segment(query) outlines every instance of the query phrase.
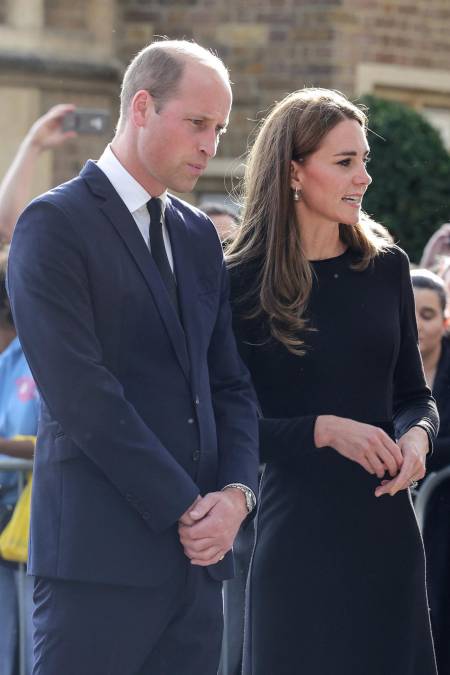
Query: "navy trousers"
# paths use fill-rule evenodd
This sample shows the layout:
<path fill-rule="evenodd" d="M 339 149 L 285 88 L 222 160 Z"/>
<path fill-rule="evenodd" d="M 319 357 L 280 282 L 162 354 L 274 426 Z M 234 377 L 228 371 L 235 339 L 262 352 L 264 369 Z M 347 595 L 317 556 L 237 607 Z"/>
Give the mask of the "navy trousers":
<path fill-rule="evenodd" d="M 143 588 L 103 585 L 38 577 L 35 581 L 34 602 L 34 675 L 150 675 L 216 675 L 218 666 L 223 625 L 221 583 L 212 579 L 205 569 L 187 564 L 186 575 L 180 580 L 170 581 L 157 588 Z"/>

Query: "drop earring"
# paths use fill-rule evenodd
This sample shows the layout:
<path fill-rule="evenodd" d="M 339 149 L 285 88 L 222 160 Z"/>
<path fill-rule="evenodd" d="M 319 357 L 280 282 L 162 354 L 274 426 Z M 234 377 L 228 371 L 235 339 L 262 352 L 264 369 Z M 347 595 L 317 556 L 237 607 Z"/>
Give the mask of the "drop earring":
<path fill-rule="evenodd" d="M 296 202 L 300 201 L 301 192 L 300 192 L 299 188 L 295 187 L 294 190 L 293 200 Z"/>

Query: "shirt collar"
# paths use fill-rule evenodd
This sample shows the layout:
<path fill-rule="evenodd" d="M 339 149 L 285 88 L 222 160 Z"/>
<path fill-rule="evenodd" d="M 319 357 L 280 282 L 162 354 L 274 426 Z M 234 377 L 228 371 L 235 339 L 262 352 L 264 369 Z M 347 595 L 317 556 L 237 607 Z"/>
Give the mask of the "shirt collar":
<path fill-rule="evenodd" d="M 110 145 L 108 145 L 99 159 L 97 165 L 107 177 L 122 200 L 130 212 L 132 213 L 143 207 L 152 197 L 135 178 L 128 172 L 115 155 L 112 150 Z M 161 200 L 163 213 L 166 206 L 167 196 L 167 190 L 157 197 Z"/>

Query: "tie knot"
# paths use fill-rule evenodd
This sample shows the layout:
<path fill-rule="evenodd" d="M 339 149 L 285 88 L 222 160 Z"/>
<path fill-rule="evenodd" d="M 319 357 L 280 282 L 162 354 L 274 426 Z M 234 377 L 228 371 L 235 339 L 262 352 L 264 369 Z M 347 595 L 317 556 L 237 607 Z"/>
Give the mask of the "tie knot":
<path fill-rule="evenodd" d="M 162 206 L 160 198 L 151 198 L 147 203 L 147 208 L 150 215 L 150 220 L 151 224 L 155 226 L 155 225 L 160 224 L 161 218 L 161 208 Z"/>

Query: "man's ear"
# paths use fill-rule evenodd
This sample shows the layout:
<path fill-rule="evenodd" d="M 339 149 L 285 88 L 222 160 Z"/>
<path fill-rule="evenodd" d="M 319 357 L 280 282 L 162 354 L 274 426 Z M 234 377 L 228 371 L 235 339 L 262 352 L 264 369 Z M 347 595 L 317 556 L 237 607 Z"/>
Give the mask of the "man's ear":
<path fill-rule="evenodd" d="M 290 165 L 290 187 L 293 189 L 297 189 L 301 191 L 302 187 L 302 183 L 301 178 L 302 170 L 301 163 L 295 160 L 291 160 Z"/>
<path fill-rule="evenodd" d="M 144 126 L 149 113 L 154 109 L 153 99 L 147 90 L 139 90 L 133 97 L 130 108 L 130 115 L 135 125 L 139 127 Z"/>

